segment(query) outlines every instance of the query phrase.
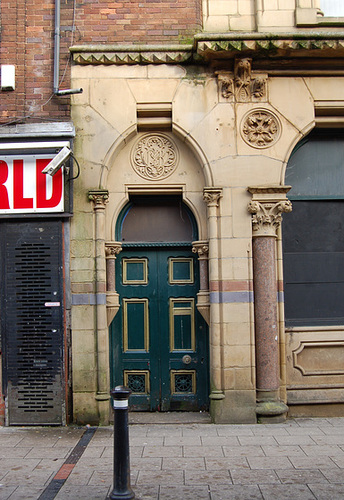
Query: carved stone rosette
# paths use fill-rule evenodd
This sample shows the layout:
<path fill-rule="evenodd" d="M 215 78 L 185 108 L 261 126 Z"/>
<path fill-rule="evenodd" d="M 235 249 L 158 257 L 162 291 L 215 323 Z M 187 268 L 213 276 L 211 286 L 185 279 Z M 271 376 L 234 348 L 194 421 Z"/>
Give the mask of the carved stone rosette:
<path fill-rule="evenodd" d="M 278 141 L 281 133 L 281 126 L 278 118 L 270 111 L 262 109 L 257 109 L 244 116 L 241 126 L 241 135 L 243 139 L 249 146 L 260 149 L 266 148 L 270 147 Z"/>
<path fill-rule="evenodd" d="M 166 178 L 172 174 L 177 167 L 179 157 L 177 148 L 173 141 L 166 135 L 159 133 L 150 133 L 140 137 L 140 138 L 133 147 L 131 155 L 131 163 L 134 170 L 138 175 L 147 180 L 161 180 Z"/>

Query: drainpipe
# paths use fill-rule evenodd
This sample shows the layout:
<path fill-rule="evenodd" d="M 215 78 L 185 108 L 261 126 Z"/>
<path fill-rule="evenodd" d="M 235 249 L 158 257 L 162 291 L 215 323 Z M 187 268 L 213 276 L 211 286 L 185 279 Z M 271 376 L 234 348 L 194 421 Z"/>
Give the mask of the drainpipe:
<path fill-rule="evenodd" d="M 258 32 L 260 31 L 262 16 L 264 8 L 263 9 L 263 4 L 262 0 L 255 0 L 255 17 L 256 31 Z"/>
<path fill-rule="evenodd" d="M 54 44 L 54 70 L 53 89 L 55 96 L 61 96 L 73 94 L 81 93 L 83 92 L 83 88 L 73 89 L 59 90 L 59 70 L 60 48 L 60 0 L 55 0 L 55 21 Z"/>

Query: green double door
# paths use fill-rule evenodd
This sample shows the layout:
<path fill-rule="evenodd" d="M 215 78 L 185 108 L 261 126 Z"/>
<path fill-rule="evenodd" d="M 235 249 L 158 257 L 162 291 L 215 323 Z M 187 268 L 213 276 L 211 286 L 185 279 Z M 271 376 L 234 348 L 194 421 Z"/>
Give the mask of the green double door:
<path fill-rule="evenodd" d="M 121 307 L 110 327 L 112 378 L 112 386 L 125 384 L 132 392 L 129 402 L 131 410 L 146 411 L 171 411 L 176 410 L 195 411 L 208 409 L 208 335 L 207 326 L 196 307 L 196 295 L 199 289 L 198 262 L 190 248 L 172 247 L 141 247 L 123 249 L 117 258 L 116 285 L 120 298 Z"/>

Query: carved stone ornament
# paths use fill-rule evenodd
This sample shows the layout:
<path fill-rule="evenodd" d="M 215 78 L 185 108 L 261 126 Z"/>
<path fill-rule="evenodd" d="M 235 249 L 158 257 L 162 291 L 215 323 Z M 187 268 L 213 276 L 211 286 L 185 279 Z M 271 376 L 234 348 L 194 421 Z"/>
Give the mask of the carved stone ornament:
<path fill-rule="evenodd" d="M 146 134 L 137 141 L 132 150 L 131 159 L 132 167 L 138 175 L 148 180 L 159 180 L 164 179 L 171 175 L 175 170 L 178 164 L 178 151 L 172 140 L 166 135 L 159 133 L 155 133 L 153 134 Z"/>
<path fill-rule="evenodd" d="M 267 75 L 260 73 L 253 73 L 251 67 L 252 59 L 248 58 L 237 58 L 234 63 L 234 72 L 222 71 L 216 72 L 218 79 L 218 83 L 221 97 L 227 101 L 238 102 L 257 102 L 266 101 L 267 97 Z"/>
<path fill-rule="evenodd" d="M 246 59 L 241 59 L 235 60 L 234 70 L 234 74 L 235 94 L 237 102 L 245 102 L 249 101 L 251 94 L 250 90 L 251 82 L 251 65 L 252 59 L 244 58 Z"/>
<path fill-rule="evenodd" d="M 261 149 L 270 147 L 278 141 L 281 131 L 281 126 L 277 117 L 271 112 L 263 109 L 259 109 L 249 113 L 249 114 L 244 117 L 242 121 L 241 132 L 242 137 L 245 142 L 252 147 Z"/>
<path fill-rule="evenodd" d="M 218 82 L 220 89 L 221 94 L 224 99 L 229 99 L 233 97 L 234 97 L 234 85 L 233 76 L 231 73 L 225 72 L 219 72 L 218 75 Z"/>
<path fill-rule="evenodd" d="M 210 187 L 206 187 L 203 191 L 203 200 L 207 203 L 208 207 L 218 207 L 219 205 L 219 201 L 222 196 L 222 188 Z"/>
<path fill-rule="evenodd" d="M 252 215 L 252 222 L 253 236 L 276 236 L 277 232 L 277 229 L 281 223 L 282 219 L 282 213 L 287 213 L 292 211 L 292 205 L 289 199 L 277 202 L 267 202 L 251 201 L 248 206 L 248 210 Z"/>
<path fill-rule="evenodd" d="M 116 258 L 116 257 L 122 250 L 122 246 L 120 242 L 105 242 L 105 250 L 106 258 Z"/>
<path fill-rule="evenodd" d="M 203 241 L 195 241 L 191 244 L 193 244 L 192 248 L 192 252 L 198 254 L 199 259 L 206 259 L 208 258 L 209 250 L 209 242 L 205 240 Z"/>
<path fill-rule="evenodd" d="M 109 194 L 108 190 L 100 189 L 89 190 L 88 195 L 89 201 L 92 201 L 94 204 L 94 209 L 105 209 L 106 202 L 107 204 L 108 202 Z"/>

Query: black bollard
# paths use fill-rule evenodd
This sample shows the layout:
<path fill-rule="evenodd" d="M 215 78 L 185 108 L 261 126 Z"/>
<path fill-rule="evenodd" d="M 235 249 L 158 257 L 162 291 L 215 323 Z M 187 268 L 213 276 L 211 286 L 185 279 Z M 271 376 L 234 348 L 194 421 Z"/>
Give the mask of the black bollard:
<path fill-rule="evenodd" d="M 130 500 L 136 497 L 130 486 L 130 469 L 129 446 L 128 413 L 128 399 L 131 393 L 129 388 L 122 386 L 117 386 L 109 392 L 113 398 L 114 418 L 114 460 L 113 489 L 109 497 L 110 500 Z"/>

